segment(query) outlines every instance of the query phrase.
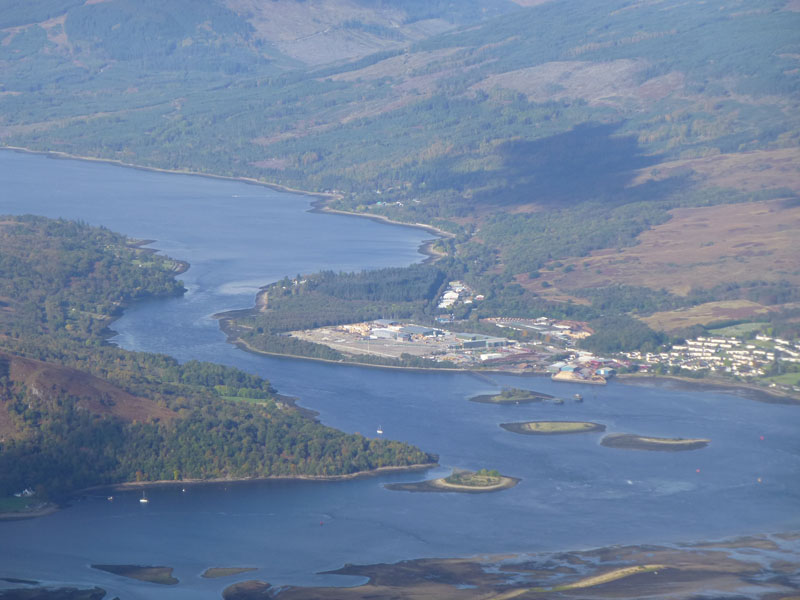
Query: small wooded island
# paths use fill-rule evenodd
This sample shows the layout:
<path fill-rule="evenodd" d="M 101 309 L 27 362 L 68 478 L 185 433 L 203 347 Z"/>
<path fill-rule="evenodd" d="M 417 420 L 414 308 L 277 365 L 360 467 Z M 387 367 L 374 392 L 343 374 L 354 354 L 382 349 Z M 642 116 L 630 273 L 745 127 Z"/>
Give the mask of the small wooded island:
<path fill-rule="evenodd" d="M 509 387 L 504 387 L 499 394 L 491 395 L 480 395 L 470 398 L 470 401 L 483 403 L 498 404 L 519 404 L 537 402 L 548 400 L 553 400 L 555 396 L 535 391 Z"/>
<path fill-rule="evenodd" d="M 659 451 L 665 451 L 669 452 L 693 450 L 704 448 L 710 443 L 711 439 L 699 438 L 662 438 L 645 436 L 641 436 L 633 434 L 611 434 L 604 437 L 601 441 L 601 445 L 608 447 L 625 449 Z"/>
<path fill-rule="evenodd" d="M 514 487 L 520 480 L 515 478 L 502 475 L 496 470 L 481 469 L 477 471 L 454 470 L 450 476 L 426 481 L 408 483 L 388 484 L 384 487 L 391 490 L 419 492 L 446 492 L 479 493 L 498 491 Z"/>
<path fill-rule="evenodd" d="M 554 435 L 580 433 L 597 432 L 605 431 L 605 425 L 591 422 L 569 421 L 534 421 L 530 422 L 526 422 L 504 423 L 500 425 L 504 429 L 516 433 L 530 435 Z"/>

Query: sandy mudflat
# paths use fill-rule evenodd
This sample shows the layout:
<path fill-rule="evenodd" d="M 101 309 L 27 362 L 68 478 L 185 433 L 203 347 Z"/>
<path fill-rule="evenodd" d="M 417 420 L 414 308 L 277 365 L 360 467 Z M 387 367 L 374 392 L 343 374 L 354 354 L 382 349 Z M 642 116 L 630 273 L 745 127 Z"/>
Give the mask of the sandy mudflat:
<path fill-rule="evenodd" d="M 717 597 L 793 598 L 798 596 L 797 585 L 785 573 L 800 570 L 797 536 L 774 535 L 674 546 L 625 546 L 573 552 L 543 553 L 514 557 L 507 556 L 411 560 L 394 564 L 348 565 L 331 573 L 369 577 L 369 583 L 352 588 L 326 588 L 288 587 L 275 594 L 276 600 L 297 600 L 303 598 L 326 600 L 421 600 L 428 597 L 446 600 L 501 600 L 541 598 L 632 600 L 647 597 L 669 597 L 680 598 L 705 597 L 706 590 L 714 590 Z M 261 596 L 240 595 L 235 600 L 255 600 Z"/>

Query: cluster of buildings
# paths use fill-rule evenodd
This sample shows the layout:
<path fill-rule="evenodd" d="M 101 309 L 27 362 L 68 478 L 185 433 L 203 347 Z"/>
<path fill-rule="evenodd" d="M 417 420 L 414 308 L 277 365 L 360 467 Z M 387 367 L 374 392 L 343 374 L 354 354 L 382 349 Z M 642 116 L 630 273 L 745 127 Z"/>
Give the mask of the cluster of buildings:
<path fill-rule="evenodd" d="M 372 321 L 338 326 L 332 329 L 324 328 L 319 329 L 318 339 L 309 339 L 344 349 L 343 344 L 357 344 L 363 350 L 381 353 L 401 351 L 435 360 L 452 362 L 466 366 L 470 365 L 515 362 L 520 358 L 532 354 L 529 348 L 507 338 L 476 333 L 457 333 L 433 327 L 412 324 L 390 319 L 380 319 Z M 324 330 L 331 334 L 345 336 L 338 339 L 320 337 Z M 314 336 L 313 331 L 292 333 L 299 337 Z M 362 346 L 370 340 L 374 342 L 371 348 Z"/>
<path fill-rule="evenodd" d="M 625 356 L 632 360 L 645 362 L 645 367 L 659 364 L 670 367 L 677 367 L 690 371 L 712 371 L 744 376 L 764 376 L 768 366 L 777 361 L 800 363 L 800 343 L 758 334 L 754 340 L 744 341 L 734 337 L 699 337 L 687 340 L 685 344 L 675 345 L 667 352 L 655 353 L 627 352 Z"/>
<path fill-rule="evenodd" d="M 451 281 L 439 299 L 437 308 L 442 309 L 449 309 L 458 304 L 463 304 L 468 305 L 484 299 L 484 295 L 474 295 L 470 288 L 460 281 Z"/>
<path fill-rule="evenodd" d="M 406 341 L 412 341 L 427 338 L 435 338 L 445 335 L 445 332 L 436 328 L 411 324 L 403 324 L 398 321 L 387 319 L 380 319 L 375 321 L 342 326 L 342 329 L 351 333 L 356 333 L 365 338 L 374 339 L 388 339 Z"/>
<path fill-rule="evenodd" d="M 598 357 L 589 352 L 572 353 L 565 361 L 552 362 L 547 368 L 552 380 L 566 382 L 595 384 L 604 385 L 623 365 L 614 360 Z"/>
<path fill-rule="evenodd" d="M 483 319 L 483 321 L 493 323 L 498 326 L 537 335 L 542 338 L 548 338 L 553 341 L 559 341 L 567 345 L 571 345 L 576 341 L 590 336 L 594 332 L 585 322 L 566 320 L 557 320 L 546 317 L 532 319 L 497 317 Z"/>

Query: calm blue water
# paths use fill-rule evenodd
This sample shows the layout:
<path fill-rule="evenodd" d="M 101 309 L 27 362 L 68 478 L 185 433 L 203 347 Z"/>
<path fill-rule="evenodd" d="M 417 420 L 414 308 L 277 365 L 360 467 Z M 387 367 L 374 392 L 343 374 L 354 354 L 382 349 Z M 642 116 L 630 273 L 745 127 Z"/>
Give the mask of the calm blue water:
<path fill-rule="evenodd" d="M 149 505 L 140 505 L 137 492 L 116 493 L 114 503 L 100 496 L 87 498 L 49 517 L 0 525 L 0 575 L 74 584 L 97 584 L 126 599 L 218 598 L 222 589 L 237 579 L 259 578 L 275 584 L 354 584 L 359 579 L 315 574 L 344 564 L 394 561 L 411 558 L 583 548 L 622 543 L 661 543 L 800 529 L 800 409 L 760 403 L 729 394 L 618 384 L 589 389 L 539 378 L 388 371 L 255 356 L 227 345 L 211 315 L 222 310 L 249 307 L 259 286 L 285 276 L 325 269 L 346 270 L 408 264 L 423 258 L 416 250 L 427 233 L 356 218 L 309 213 L 310 198 L 234 182 L 150 172 L 0 151 L 0 214 L 30 213 L 80 219 L 136 237 L 157 240 L 152 246 L 193 265 L 182 277 L 190 291 L 184 298 L 138 304 L 115 323 L 115 342 L 127 348 L 168 353 L 182 360 L 195 358 L 229 364 L 266 377 L 283 393 L 299 396 L 301 404 L 318 411 L 324 424 L 373 436 L 379 423 L 389 438 L 407 441 L 440 455 L 441 465 L 424 476 L 447 474 L 451 468 L 494 468 L 523 479 L 515 489 L 488 495 L 421 494 L 387 491 L 384 483 L 419 480 L 420 474 L 399 474 L 342 482 L 268 482 L 151 489 Z M 606 424 L 609 432 L 712 438 L 710 447 L 696 452 L 666 453 L 615 450 L 599 446 L 600 434 L 554 437 L 521 436 L 500 429 L 499 423 L 535 419 L 591 420 Z M 467 402 L 472 395 L 496 391 L 506 384 L 568 397 L 579 391 L 586 397 L 582 404 L 497 406 Z M 163 564 L 175 567 L 181 585 L 167 588 L 90 570 L 91 563 Z M 198 575 L 209 566 L 254 566 L 258 572 L 220 580 L 202 580 Z"/>

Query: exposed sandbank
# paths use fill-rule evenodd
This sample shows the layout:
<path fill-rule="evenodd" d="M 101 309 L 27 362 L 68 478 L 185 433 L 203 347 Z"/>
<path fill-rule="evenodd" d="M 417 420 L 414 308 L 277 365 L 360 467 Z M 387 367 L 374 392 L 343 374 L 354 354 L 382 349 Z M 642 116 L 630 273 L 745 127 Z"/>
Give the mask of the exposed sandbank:
<path fill-rule="evenodd" d="M 800 396 L 791 394 L 757 385 L 743 382 L 729 381 L 717 378 L 707 378 L 699 379 L 669 375 L 631 374 L 620 374 L 615 377 L 622 383 L 632 385 L 671 385 L 677 388 L 693 389 L 700 388 L 710 391 L 719 391 L 729 393 L 734 393 L 745 398 L 767 403 L 800 405 Z"/>
<path fill-rule="evenodd" d="M 666 589 L 670 596 L 684 598 L 704 596 L 710 588 L 720 597 L 794 597 L 797 587 L 786 574 L 800 569 L 797 536 L 756 536 L 717 543 L 690 544 L 663 546 L 616 546 L 591 550 L 529 554 L 518 556 L 484 556 L 464 558 L 408 560 L 394 564 L 348 565 L 329 573 L 370 578 L 366 584 L 346 588 L 318 587 L 291 587 L 280 589 L 274 597 L 278 600 L 298 600 L 312 597 L 321 600 L 417 600 L 421 598 L 437 598 L 443 600 L 509 600 L 513 598 L 614 598 L 629 600 L 662 595 Z M 236 600 L 253 600 L 260 597 L 243 595 Z M 774 552 L 777 545 L 782 552 Z"/>

